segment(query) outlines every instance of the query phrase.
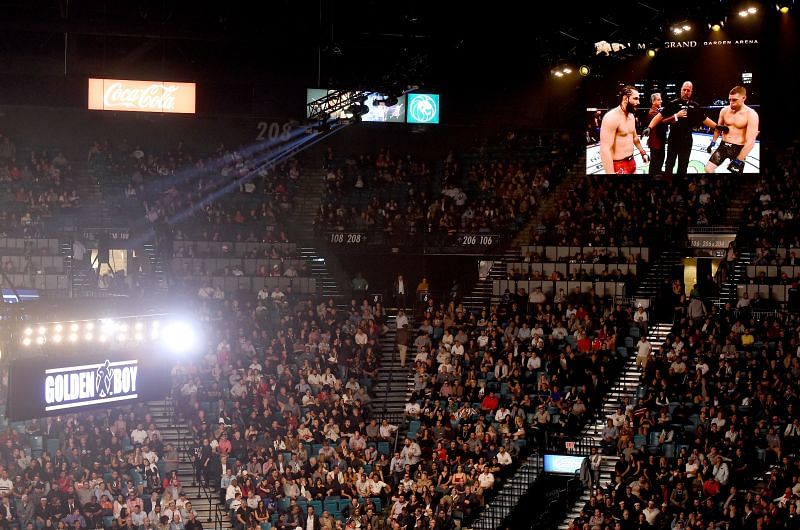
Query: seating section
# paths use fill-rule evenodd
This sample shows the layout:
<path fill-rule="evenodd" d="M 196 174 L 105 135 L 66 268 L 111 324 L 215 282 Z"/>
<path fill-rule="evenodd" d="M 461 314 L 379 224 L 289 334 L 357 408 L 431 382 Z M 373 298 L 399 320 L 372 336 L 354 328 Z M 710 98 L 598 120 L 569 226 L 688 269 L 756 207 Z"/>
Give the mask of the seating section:
<path fill-rule="evenodd" d="M 15 288 L 36 289 L 44 296 L 65 296 L 69 288 L 68 277 L 65 273 L 63 259 L 60 253 L 59 240 L 50 238 L 15 238 L 0 238 L 0 265 L 3 271 Z M 11 288 L 4 283 L 2 288 Z"/>
<path fill-rule="evenodd" d="M 650 179 L 642 179 L 637 177 L 608 179 L 606 175 L 588 176 L 571 189 L 553 213 L 543 220 L 532 243 L 538 245 L 574 245 L 643 246 L 666 241 L 682 241 L 687 226 L 704 226 L 716 222 L 722 215 L 733 187 L 725 178 L 708 174 L 690 175 L 684 180 L 676 180 L 669 185 Z"/>
<path fill-rule="evenodd" d="M 366 233 L 368 242 L 376 244 L 407 243 L 425 235 L 424 244 L 445 246 L 455 244 L 454 235 L 480 233 L 513 234 L 526 222 L 543 198 L 562 178 L 568 163 L 570 147 L 557 138 L 544 140 L 537 134 L 495 143 L 459 153 L 442 153 L 439 161 L 421 160 L 410 154 L 397 154 L 395 148 L 385 147 L 369 154 L 336 156 L 331 151 L 327 159 L 326 194 L 317 216 L 316 227 L 318 231 L 353 231 Z"/>

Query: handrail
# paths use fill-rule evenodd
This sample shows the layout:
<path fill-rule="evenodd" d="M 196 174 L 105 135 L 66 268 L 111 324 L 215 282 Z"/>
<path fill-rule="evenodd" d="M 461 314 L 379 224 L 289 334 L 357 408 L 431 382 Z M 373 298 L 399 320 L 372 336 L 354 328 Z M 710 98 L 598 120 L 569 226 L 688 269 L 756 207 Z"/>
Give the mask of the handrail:
<path fill-rule="evenodd" d="M 738 232 L 738 228 L 734 226 L 729 226 L 720 225 L 716 226 L 691 226 L 687 227 L 687 234 L 709 234 L 730 233 L 734 233 L 734 234 Z"/>

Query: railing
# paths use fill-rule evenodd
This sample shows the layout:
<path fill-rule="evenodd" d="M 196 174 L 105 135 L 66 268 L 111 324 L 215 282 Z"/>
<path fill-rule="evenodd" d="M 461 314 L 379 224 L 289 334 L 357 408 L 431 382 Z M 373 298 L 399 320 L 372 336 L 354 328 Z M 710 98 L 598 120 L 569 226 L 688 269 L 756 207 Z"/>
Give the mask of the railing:
<path fill-rule="evenodd" d="M 465 526 L 483 530 L 502 528 L 514 511 L 519 506 L 519 502 L 530 490 L 543 473 L 543 466 L 544 460 L 542 454 L 534 453 L 528 456 L 524 464 L 518 468 L 514 474 L 500 482 L 493 497 L 486 501 L 486 505 L 474 521 L 463 520 L 461 527 Z"/>
<path fill-rule="evenodd" d="M 715 226 L 691 226 L 687 227 L 687 234 L 711 234 L 730 233 L 734 233 L 734 234 L 738 231 L 738 227 L 732 226 L 728 226 L 719 225 Z"/>

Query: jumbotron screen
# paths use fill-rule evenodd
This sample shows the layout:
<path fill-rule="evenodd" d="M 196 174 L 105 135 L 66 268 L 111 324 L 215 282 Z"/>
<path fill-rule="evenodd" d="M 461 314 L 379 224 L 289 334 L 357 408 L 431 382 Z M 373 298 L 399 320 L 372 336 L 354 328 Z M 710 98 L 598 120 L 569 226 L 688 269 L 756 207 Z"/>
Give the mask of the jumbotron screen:
<path fill-rule="evenodd" d="M 758 75 L 753 51 L 757 46 L 750 40 L 693 40 L 675 42 L 648 56 L 645 51 L 628 59 L 629 69 L 620 68 L 588 80 L 585 120 L 586 174 L 620 174 L 755 173 L 760 171 L 760 129 Z"/>
<path fill-rule="evenodd" d="M 387 106 L 383 103 L 387 97 L 378 93 L 370 93 L 367 97 L 365 104 L 368 108 L 369 112 L 361 116 L 361 120 L 365 122 L 381 122 L 404 123 L 406 120 L 406 96 L 404 95 L 397 98 L 397 104 L 391 106 Z M 323 89 L 307 89 L 307 95 L 306 102 L 310 103 L 325 96 L 334 91 L 330 91 Z M 345 118 L 349 116 L 342 110 L 332 115 L 336 118 Z"/>

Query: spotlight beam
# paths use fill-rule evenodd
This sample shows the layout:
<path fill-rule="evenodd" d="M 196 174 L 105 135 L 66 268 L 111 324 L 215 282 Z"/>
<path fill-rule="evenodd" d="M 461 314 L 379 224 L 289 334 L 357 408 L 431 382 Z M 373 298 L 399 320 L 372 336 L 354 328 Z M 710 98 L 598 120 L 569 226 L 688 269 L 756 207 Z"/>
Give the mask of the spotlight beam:
<path fill-rule="evenodd" d="M 347 122 L 337 121 L 332 123 L 330 131 L 301 139 L 275 153 L 273 157 L 256 167 L 249 173 L 235 180 L 199 201 L 192 207 L 184 209 L 167 220 L 170 225 L 176 224 L 186 219 L 196 211 L 239 188 L 240 185 L 256 177 L 262 170 L 269 169 L 279 164 L 343 129 L 351 123 Z"/>

